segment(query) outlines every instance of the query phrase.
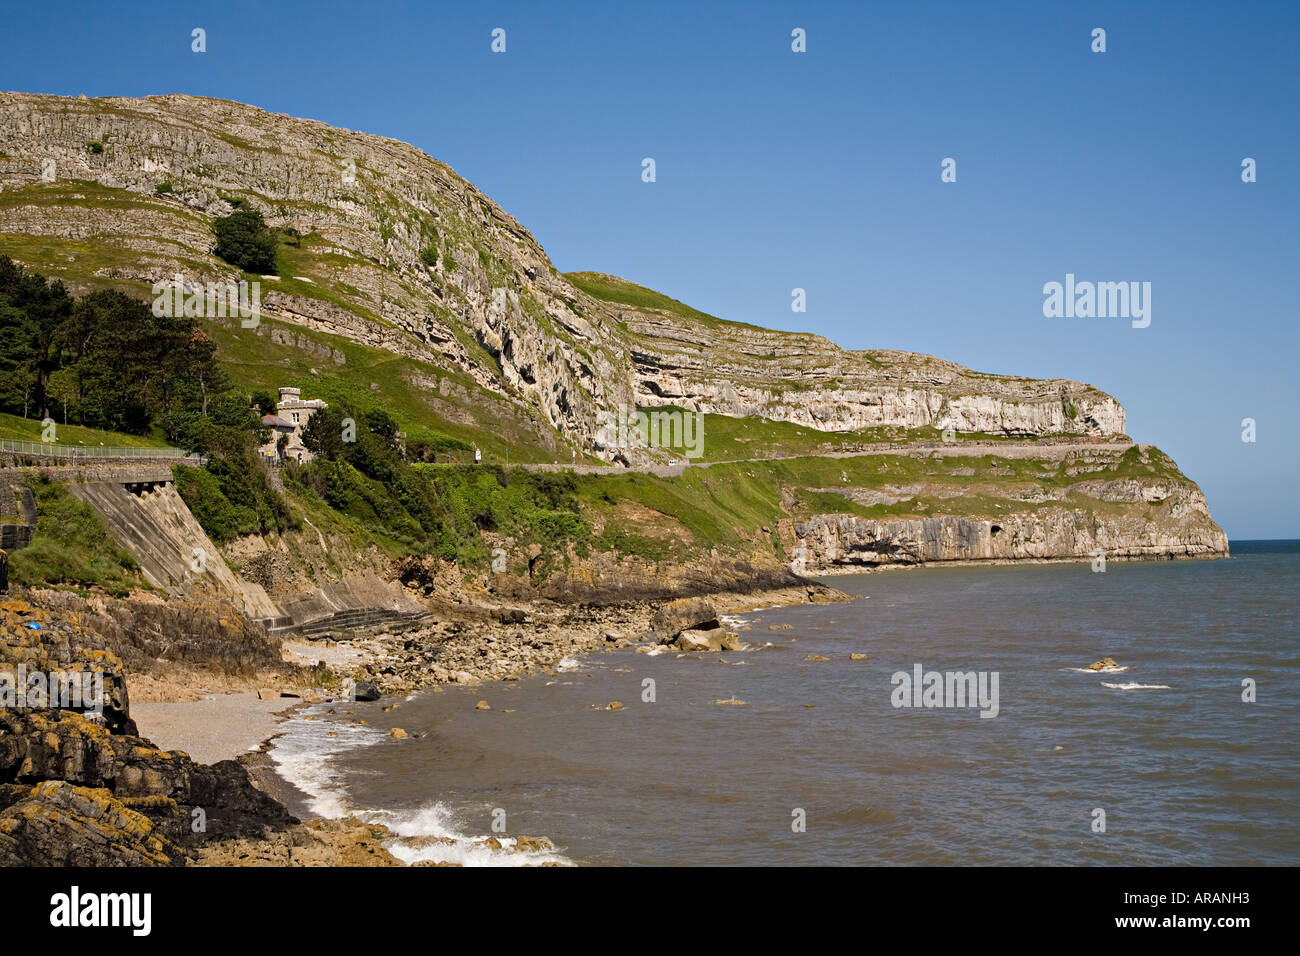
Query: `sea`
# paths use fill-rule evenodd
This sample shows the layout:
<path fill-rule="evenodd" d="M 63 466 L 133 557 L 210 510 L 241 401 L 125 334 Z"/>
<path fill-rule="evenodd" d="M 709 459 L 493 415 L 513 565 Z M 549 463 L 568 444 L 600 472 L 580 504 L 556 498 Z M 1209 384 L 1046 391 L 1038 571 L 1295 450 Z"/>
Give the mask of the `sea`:
<path fill-rule="evenodd" d="M 1235 541 L 1228 559 L 1126 563 L 940 567 L 879 571 L 825 579 L 855 601 L 757 610 L 729 619 L 748 647 L 740 651 L 696 654 L 615 652 L 565 660 L 557 671 L 513 682 L 422 691 L 403 700 L 314 706 L 286 722 L 270 756 L 303 816 L 357 815 L 386 825 L 399 836 L 393 852 L 403 858 L 501 866 L 553 862 L 583 865 L 1296 865 L 1300 858 L 1300 541 Z M 545 835 L 556 849 L 501 853 L 482 844 L 491 835 L 508 849 L 519 834 Z M 1088 665 L 1109 656 L 1116 665 L 1097 672 Z M 395 740 L 388 731 L 400 725 L 411 737 Z"/>

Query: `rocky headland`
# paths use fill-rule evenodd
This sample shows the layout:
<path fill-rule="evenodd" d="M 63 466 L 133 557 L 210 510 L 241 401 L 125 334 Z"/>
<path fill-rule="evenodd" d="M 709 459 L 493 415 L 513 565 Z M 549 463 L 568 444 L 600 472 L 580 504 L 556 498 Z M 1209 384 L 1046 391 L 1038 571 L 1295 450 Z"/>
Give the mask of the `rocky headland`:
<path fill-rule="evenodd" d="M 264 721 L 273 707 L 402 696 L 424 688 L 516 680 L 586 654 L 671 648 L 676 654 L 737 649 L 747 641 L 724 616 L 762 606 L 843 599 L 814 575 L 959 562 L 1154 560 L 1226 556 L 1228 545 L 1199 488 L 1157 447 L 1131 441 L 1120 401 L 1086 382 L 986 374 L 934 356 L 890 350 L 847 351 L 816 335 L 777 332 L 708 315 L 660 293 L 600 272 L 560 273 L 525 226 L 443 163 L 404 143 L 230 102 L 182 95 L 91 99 L 0 92 L 0 253 L 81 295 L 110 290 L 148 301 L 157 283 L 260 282 L 262 315 L 251 327 L 228 315 L 202 315 L 195 339 L 211 346 L 245 414 L 254 394 L 286 385 L 387 419 L 383 441 L 314 463 L 257 463 L 284 517 L 234 533 L 213 518 L 213 501 L 240 506 L 248 481 L 216 494 L 223 468 L 133 455 L 75 463 L 35 448 L 0 448 L 0 525 L 37 560 L 13 559 L 23 577 L 0 607 L 0 669 L 92 671 L 103 682 L 103 706 L 0 706 L 0 863 L 40 865 L 402 865 L 386 828 L 356 819 L 300 821 L 269 793 L 267 746 L 246 754 L 228 724 L 246 700 Z M 153 744 L 132 714 L 128 683 L 138 704 L 228 702 L 229 708 L 204 719 L 205 764 Z M 279 256 L 275 274 L 247 274 L 214 254 L 214 222 L 251 208 L 264 217 Z M 622 440 L 608 428 L 611 414 L 693 415 L 701 447 Z M 545 846 L 543 837 L 521 837 L 490 852 Z M 167 740 L 199 739 L 178 716 Z M 91 533 L 96 555 L 69 569 Z"/>

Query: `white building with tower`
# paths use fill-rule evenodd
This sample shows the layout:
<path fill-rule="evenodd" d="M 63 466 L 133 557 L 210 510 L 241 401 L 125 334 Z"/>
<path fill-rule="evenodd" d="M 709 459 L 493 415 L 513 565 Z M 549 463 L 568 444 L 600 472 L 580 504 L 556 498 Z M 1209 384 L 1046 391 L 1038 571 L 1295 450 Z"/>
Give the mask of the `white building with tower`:
<path fill-rule="evenodd" d="M 276 414 L 263 414 L 262 422 L 273 429 L 272 439 L 260 449 L 262 456 L 278 460 L 292 460 L 301 463 L 312 460 L 313 455 L 302 443 L 301 434 L 314 412 L 328 407 L 327 403 L 318 399 L 302 400 L 300 389 L 295 387 L 280 387 Z M 287 441 L 282 453 L 278 446 L 282 436 L 287 436 Z"/>

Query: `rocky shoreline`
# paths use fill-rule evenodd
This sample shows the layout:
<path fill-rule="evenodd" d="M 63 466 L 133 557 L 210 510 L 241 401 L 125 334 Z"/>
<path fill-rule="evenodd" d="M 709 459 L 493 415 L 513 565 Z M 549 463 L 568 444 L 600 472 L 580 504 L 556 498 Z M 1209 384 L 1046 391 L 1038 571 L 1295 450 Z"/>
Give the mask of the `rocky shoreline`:
<path fill-rule="evenodd" d="M 405 695 L 430 686 L 516 680 L 534 673 L 553 673 L 566 658 L 670 641 L 682 650 L 708 649 L 710 638 L 695 646 L 691 635 L 703 633 L 716 640 L 739 640 L 722 626 L 720 616 L 761 607 L 848 599 L 827 586 L 810 582 L 794 587 L 681 599 L 657 606 L 649 602 L 599 607 L 569 607 L 542 601 L 488 608 L 474 606 L 415 630 L 329 637 L 290 649 L 268 640 L 282 660 L 272 663 L 250 633 L 245 650 L 233 656 L 223 647 L 216 661 L 196 647 L 189 662 L 127 668 L 118 650 L 139 650 L 139 638 L 119 626 L 140 610 L 127 601 L 86 600 L 70 594 L 39 592 L 0 604 L 0 670 L 22 662 L 49 669 L 91 667 L 102 673 L 107 691 L 101 713 L 53 708 L 0 708 L 0 865 L 175 866 L 406 866 L 392 851 L 396 835 L 383 826 L 353 818 L 298 820 L 273 796 L 272 735 L 257 750 L 207 765 L 194 762 L 184 750 L 163 750 L 141 735 L 129 713 L 128 683 L 166 671 L 161 684 L 186 691 L 216 681 L 230 689 L 279 684 L 261 691 L 289 706 Z M 554 848 L 544 836 L 480 840 L 486 851 L 534 853 Z M 180 604 L 170 612 L 193 622 L 200 611 Z M 217 634 L 244 626 L 231 618 L 219 618 Z"/>
<path fill-rule="evenodd" d="M 804 585 L 746 593 L 726 592 L 701 598 L 684 598 L 661 604 L 638 602 L 614 606 L 572 608 L 539 602 L 527 607 L 495 608 L 489 620 L 470 622 L 462 620 L 444 621 L 409 632 L 380 634 L 347 643 L 363 652 L 357 667 L 357 679 L 374 686 L 384 697 L 408 694 L 432 685 L 455 683 L 473 686 L 483 682 L 516 680 L 539 672 L 552 674 L 562 661 L 578 655 L 609 652 L 668 639 L 675 641 L 694 624 L 716 629 L 718 616 L 776 606 L 806 603 L 827 603 L 851 598 L 823 585 L 811 581 Z M 675 625 L 661 614 L 665 607 L 685 607 L 696 603 L 704 606 L 687 613 L 691 624 L 664 632 Z M 679 650 L 706 650 L 678 643 Z"/>

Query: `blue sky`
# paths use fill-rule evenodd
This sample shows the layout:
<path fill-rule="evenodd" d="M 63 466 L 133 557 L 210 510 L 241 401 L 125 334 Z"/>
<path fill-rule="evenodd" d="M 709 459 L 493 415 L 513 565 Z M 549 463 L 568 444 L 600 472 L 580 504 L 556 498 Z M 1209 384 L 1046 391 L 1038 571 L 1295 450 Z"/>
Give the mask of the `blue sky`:
<path fill-rule="evenodd" d="M 226 3 L 9 4 L 0 74 L 2 89 L 90 96 L 181 92 L 226 98 L 408 141 L 451 165 L 526 224 L 562 271 L 589 269 L 619 274 L 723 317 L 828 336 L 846 347 L 931 352 L 984 371 L 1081 379 L 1111 392 L 1127 407 L 1130 435 L 1163 448 L 1200 484 L 1230 538 L 1300 537 L 1296 278 L 1300 273 L 1300 3 L 734 3 L 248 3 Z M 1082 280 L 1152 282 L 1152 324 L 1136 330 L 1124 319 L 1044 318 L 1042 286 L 1068 273 Z M 207 53 L 189 50 L 194 27 L 207 30 Z M 1242 158 L 1256 159 L 1258 182 L 1241 182 Z M 944 157 L 957 160 L 957 182 L 939 181 Z M 791 289 L 806 289 L 807 312 L 791 312 Z M 807 53 L 792 53 L 790 32 L 806 29 Z M 1106 53 L 1090 52 L 1094 27 L 1106 29 Z M 642 158 L 656 160 L 657 182 L 641 182 Z M 489 50 L 495 27 L 506 29 L 506 53 Z M 1241 420 L 1257 421 L 1257 442 L 1243 443 Z"/>

